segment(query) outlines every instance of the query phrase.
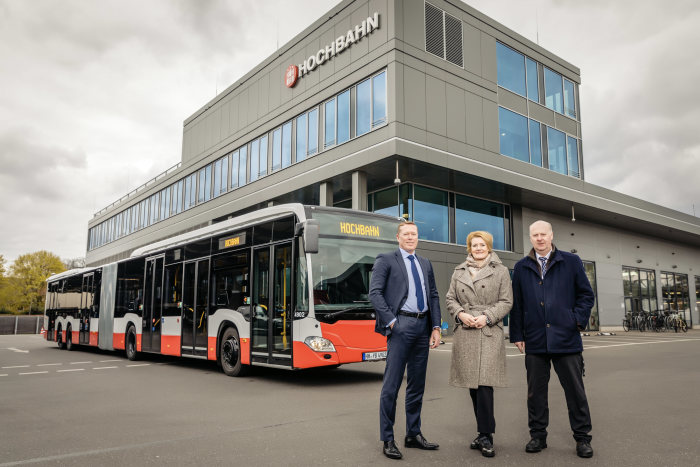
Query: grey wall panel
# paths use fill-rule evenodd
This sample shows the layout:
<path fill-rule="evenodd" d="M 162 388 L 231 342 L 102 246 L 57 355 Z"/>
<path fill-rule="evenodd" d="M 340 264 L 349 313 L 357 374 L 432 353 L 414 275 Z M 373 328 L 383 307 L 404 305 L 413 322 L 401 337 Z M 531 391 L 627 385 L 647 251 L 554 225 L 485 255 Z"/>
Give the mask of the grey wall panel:
<path fill-rule="evenodd" d="M 336 38 L 347 33 L 347 32 L 353 25 L 351 22 L 351 18 L 349 13 L 348 13 L 339 18 L 334 27 L 334 35 Z M 345 68 L 350 66 L 352 57 L 348 50 L 344 50 L 334 58 L 335 64 L 334 64 L 337 70 L 344 70 Z M 380 28 L 383 27 L 382 19 L 386 20 L 386 18 L 380 18 Z"/>
<path fill-rule="evenodd" d="M 425 35 L 424 12 L 424 2 L 420 1 L 404 1 L 402 5 L 403 11 L 403 41 L 419 50 L 425 51 Z"/>
<path fill-rule="evenodd" d="M 359 40 L 350 48 L 351 58 L 353 62 L 362 58 L 369 53 L 369 41 L 367 35 Z M 370 14 L 369 8 L 367 3 L 360 3 L 357 9 L 354 10 L 351 15 L 351 23 L 354 25 L 360 25 Z"/>
<path fill-rule="evenodd" d="M 238 97 L 238 123 L 237 132 L 243 130 L 249 123 L 248 114 L 249 116 L 249 110 L 248 108 L 249 104 L 248 89 L 244 87 Z"/>
<path fill-rule="evenodd" d="M 507 108 L 523 115 L 527 116 L 528 106 L 526 98 L 499 87 L 498 90 L 498 101 L 499 105 Z"/>
<path fill-rule="evenodd" d="M 547 124 L 548 126 L 555 127 L 555 122 L 554 111 L 551 110 L 543 106 L 528 100 L 528 106 L 530 118 L 534 119 L 538 121 Z"/>
<path fill-rule="evenodd" d="M 231 103 L 231 99 L 227 99 L 221 108 L 221 116 L 220 133 L 223 140 L 231 136 L 230 127 L 230 119 Z"/>
<path fill-rule="evenodd" d="M 426 77 L 424 73 L 409 67 L 404 67 L 404 95 L 405 123 L 421 129 L 426 129 Z"/>
<path fill-rule="evenodd" d="M 259 116 L 261 117 L 266 115 L 270 111 L 269 102 L 269 74 L 263 74 L 260 78 L 258 89 L 258 98 Z"/>
<path fill-rule="evenodd" d="M 482 77 L 494 83 L 497 83 L 497 47 L 495 38 L 482 32 L 481 39 Z"/>
<path fill-rule="evenodd" d="M 229 134 L 234 135 L 239 131 L 239 115 L 240 97 L 236 94 L 231 101 L 229 120 Z"/>
<path fill-rule="evenodd" d="M 464 69 L 478 76 L 482 76 L 482 69 L 483 65 L 482 60 L 481 33 L 478 29 L 471 25 L 463 22 L 463 47 Z"/>
<path fill-rule="evenodd" d="M 565 132 L 571 135 L 576 136 L 578 132 L 578 123 L 574 120 L 562 115 L 555 113 L 555 127 L 560 130 Z"/>
<path fill-rule="evenodd" d="M 465 91 L 450 84 L 446 84 L 446 134 L 449 138 L 457 140 L 461 142 L 466 142 L 466 112 Z"/>
<path fill-rule="evenodd" d="M 393 0 L 370 0 L 368 3 L 368 16 L 372 16 L 375 11 L 379 13 L 379 28 L 374 30 L 368 38 L 369 40 L 369 51 L 374 50 L 381 45 L 387 42 L 393 33 L 393 27 L 394 21 L 390 20 L 388 12 L 390 3 L 393 4 Z"/>
<path fill-rule="evenodd" d="M 467 142 L 468 144 L 482 148 L 484 147 L 484 131 L 483 108 L 483 98 L 470 92 L 466 92 L 466 110 L 467 114 L 466 121 L 466 128 Z"/>
<path fill-rule="evenodd" d="M 332 78 L 336 71 L 336 67 L 335 56 L 329 60 L 326 60 L 322 65 L 317 68 L 317 71 L 320 75 L 320 81 L 323 82 Z M 329 44 L 333 42 L 337 36 L 334 35 L 334 29 L 331 25 L 330 29 L 327 28 L 324 33 L 320 37 L 320 44 L 319 48 L 325 48 Z"/>
<path fill-rule="evenodd" d="M 248 124 L 252 123 L 256 121 L 260 115 L 259 110 L 259 88 L 260 86 L 259 81 L 256 80 L 251 83 L 247 90 L 248 98 Z M 280 75 L 280 80 L 281 78 L 284 75 Z"/>
<path fill-rule="evenodd" d="M 271 109 L 275 109 L 279 107 L 281 101 L 280 99 L 281 87 L 279 83 L 281 79 L 279 73 L 277 69 L 272 69 L 268 75 L 268 104 Z M 297 86 L 301 84 L 302 83 L 298 83 Z"/>
<path fill-rule="evenodd" d="M 484 149 L 499 153 L 499 132 L 498 111 L 498 107 L 496 103 L 492 101 L 484 99 L 483 102 L 484 139 Z"/>
<path fill-rule="evenodd" d="M 426 108 L 427 130 L 442 136 L 446 136 L 447 132 L 446 128 L 447 124 L 446 119 L 446 89 L 445 82 L 428 74 L 426 77 Z"/>

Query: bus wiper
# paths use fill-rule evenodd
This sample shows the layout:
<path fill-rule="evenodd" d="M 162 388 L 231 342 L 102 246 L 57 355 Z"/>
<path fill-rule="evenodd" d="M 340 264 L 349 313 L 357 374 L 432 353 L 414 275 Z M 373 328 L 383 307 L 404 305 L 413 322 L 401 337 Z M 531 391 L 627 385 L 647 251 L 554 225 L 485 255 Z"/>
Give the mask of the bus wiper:
<path fill-rule="evenodd" d="M 354 311 L 358 311 L 362 310 L 364 311 L 373 310 L 373 307 L 363 306 L 361 307 L 350 307 L 329 313 L 323 315 L 323 319 L 332 319 L 338 316 L 347 312 Z"/>

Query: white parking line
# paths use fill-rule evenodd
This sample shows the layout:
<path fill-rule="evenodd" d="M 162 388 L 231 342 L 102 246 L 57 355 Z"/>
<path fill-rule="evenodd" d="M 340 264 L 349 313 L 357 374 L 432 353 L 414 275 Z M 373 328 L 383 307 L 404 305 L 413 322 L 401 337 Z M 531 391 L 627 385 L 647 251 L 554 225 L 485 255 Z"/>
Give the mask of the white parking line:
<path fill-rule="evenodd" d="M 7 374 L 0 374 L 0 377 L 7 376 L 9 375 Z"/>
<path fill-rule="evenodd" d="M 39 364 L 35 365 L 38 367 L 51 366 L 60 366 L 63 364 L 61 363 L 51 363 L 47 364 Z"/>
<path fill-rule="evenodd" d="M 72 365 L 79 364 L 88 364 L 93 362 L 91 361 L 84 361 L 80 362 L 73 362 L 69 363 Z"/>
<path fill-rule="evenodd" d="M 115 369 L 119 367 L 115 366 L 110 366 L 108 367 L 97 367 L 93 368 L 93 370 L 97 370 L 110 369 Z"/>
<path fill-rule="evenodd" d="M 57 370 L 57 372 L 70 372 L 85 371 L 85 369 L 81 368 L 77 369 L 69 369 Z"/>
<path fill-rule="evenodd" d="M 584 350 L 604 348 L 624 346 L 641 345 L 649 344 L 670 343 L 683 342 L 696 341 L 699 339 L 694 339 L 675 339 L 671 340 L 669 339 L 657 341 L 633 342 L 629 343 L 617 344 L 604 345 L 596 346 L 585 346 Z"/>
<path fill-rule="evenodd" d="M 141 364 L 129 364 L 125 366 L 127 367 L 135 367 L 150 366 L 150 364 L 148 363 L 145 363 Z"/>
<path fill-rule="evenodd" d="M 23 368 L 27 368 L 31 366 L 29 365 L 17 365 L 15 366 L 5 366 L 0 368 L 5 369 Z"/>
<path fill-rule="evenodd" d="M 124 361 L 121 359 L 113 359 L 109 360 L 103 360 L 99 361 L 100 363 L 113 362 L 119 362 Z"/>
<path fill-rule="evenodd" d="M 41 374 L 45 374 L 49 372 L 47 371 L 40 371 L 36 372 L 23 372 L 25 373 L 20 372 L 19 375 L 28 375 Z"/>

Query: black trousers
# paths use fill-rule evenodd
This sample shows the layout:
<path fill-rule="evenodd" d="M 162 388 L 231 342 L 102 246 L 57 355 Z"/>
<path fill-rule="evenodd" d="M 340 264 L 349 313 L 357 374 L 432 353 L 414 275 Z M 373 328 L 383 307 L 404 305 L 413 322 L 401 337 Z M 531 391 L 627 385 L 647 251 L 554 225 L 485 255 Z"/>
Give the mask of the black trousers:
<path fill-rule="evenodd" d="M 584 361 L 581 352 L 572 354 L 526 354 L 525 359 L 527 373 L 528 393 L 527 403 L 528 409 L 528 420 L 531 438 L 546 438 L 549 419 L 548 398 L 548 387 L 551 365 L 553 365 L 565 394 L 570 424 L 575 440 L 591 442 L 590 432 L 592 428 L 588 403 L 583 382 Z"/>
<path fill-rule="evenodd" d="M 493 434 L 495 431 L 494 405 L 493 386 L 480 386 L 476 389 L 470 388 L 469 391 L 472 401 L 477 424 L 477 429 L 480 434 Z"/>

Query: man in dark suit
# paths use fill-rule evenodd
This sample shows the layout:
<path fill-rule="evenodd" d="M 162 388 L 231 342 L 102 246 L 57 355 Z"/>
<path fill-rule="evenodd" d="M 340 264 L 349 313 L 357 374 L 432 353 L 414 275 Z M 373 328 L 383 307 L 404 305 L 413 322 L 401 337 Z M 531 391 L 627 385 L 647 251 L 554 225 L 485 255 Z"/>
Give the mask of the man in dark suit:
<path fill-rule="evenodd" d="M 438 444 L 428 442 L 422 435 L 420 418 L 425 382 L 429 348 L 436 348 L 440 342 L 440 332 L 441 314 L 438 294 L 431 262 L 414 254 L 419 240 L 417 226 L 412 222 L 404 222 L 398 226 L 397 239 L 400 248 L 392 253 L 380 254 L 375 261 L 370 286 L 370 299 L 376 313 L 376 332 L 387 336 L 387 356 L 380 402 L 380 430 L 384 456 L 399 460 L 402 456 L 395 443 L 393 429 L 395 418 L 397 396 L 404 374 L 407 369 L 407 382 L 405 408 L 406 412 L 406 428 L 405 447 L 432 450 L 438 449 Z"/>
<path fill-rule="evenodd" d="M 552 225 L 544 221 L 536 221 L 530 227 L 530 239 L 534 249 L 514 266 L 513 283 L 514 304 L 510 316 L 510 339 L 525 356 L 528 390 L 528 420 L 531 439 L 526 446 L 526 452 L 536 453 L 547 447 L 546 438 L 549 419 L 548 398 L 548 387 L 551 365 L 555 369 L 564 390 L 573 436 L 576 441 L 576 452 L 579 457 L 588 458 L 593 456 L 590 432 L 592 428 L 589 407 L 583 382 L 584 364 L 582 355 L 583 347 L 580 332 L 586 329 L 595 297 L 579 256 L 557 249 L 553 244 Z"/>

